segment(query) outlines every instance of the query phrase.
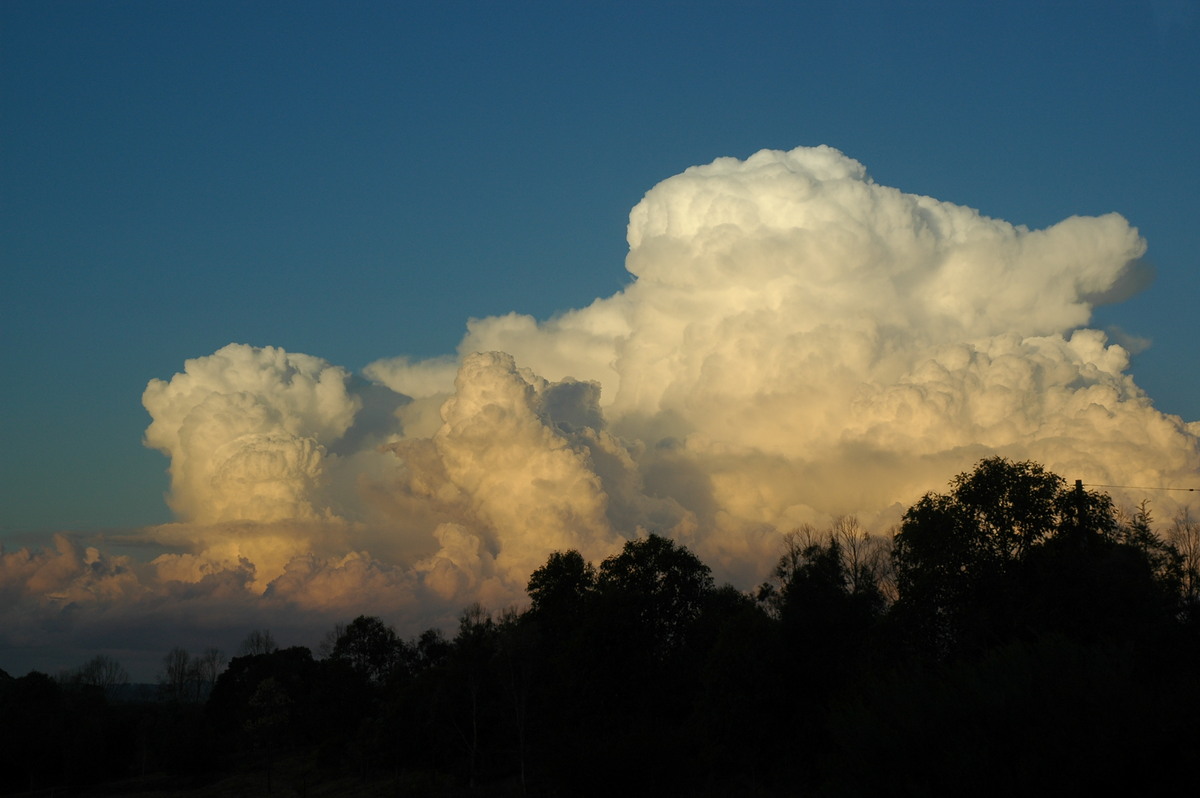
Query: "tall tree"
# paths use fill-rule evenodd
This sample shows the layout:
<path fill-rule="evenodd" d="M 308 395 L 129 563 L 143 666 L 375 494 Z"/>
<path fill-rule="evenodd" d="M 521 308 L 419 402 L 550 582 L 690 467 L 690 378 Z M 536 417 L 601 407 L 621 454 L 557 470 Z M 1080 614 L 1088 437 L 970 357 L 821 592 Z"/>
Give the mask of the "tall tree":
<path fill-rule="evenodd" d="M 578 615 L 586 601 L 596 588 L 596 568 L 586 561 L 578 551 L 569 550 L 565 552 L 556 551 L 552 553 L 545 564 L 533 572 L 528 583 L 527 592 L 531 600 L 531 609 L 536 614 L 545 616 L 569 617 Z"/>
<path fill-rule="evenodd" d="M 79 685 L 100 688 L 106 695 L 110 694 L 115 687 L 128 683 L 129 677 L 125 668 L 115 659 L 103 654 L 97 654 L 69 675 L 70 681 Z"/>
<path fill-rule="evenodd" d="M 175 646 L 163 657 L 163 670 L 160 676 L 160 688 L 167 699 L 176 702 L 180 702 L 190 698 L 188 687 L 194 673 L 191 667 L 191 658 L 189 653 L 183 648 Z"/>
<path fill-rule="evenodd" d="M 270 631 L 255 629 L 244 638 L 239 648 L 240 655 L 246 656 L 270 653 L 276 651 L 278 647 Z"/>
<path fill-rule="evenodd" d="M 896 616 L 936 651 L 946 653 L 963 645 L 978 648 L 1015 635 L 1051 630 L 1076 635 L 1137 627 L 1133 619 L 1168 615 L 1178 572 L 1176 551 L 1151 532 L 1145 509 L 1123 524 L 1108 495 L 1085 490 L 1078 482 L 1070 489 L 1061 477 L 1032 462 L 1013 462 L 996 457 L 981 461 L 973 472 L 957 475 L 948 494 L 927 494 L 905 513 L 892 553 L 899 588 Z"/>
<path fill-rule="evenodd" d="M 620 614 L 628 629 L 660 659 L 684 646 L 689 629 L 699 616 L 706 598 L 715 588 L 710 569 L 689 550 L 666 537 L 650 534 L 646 538 L 627 541 L 621 552 L 604 560 L 598 571 L 597 588 L 607 608 Z"/>
<path fill-rule="evenodd" d="M 1180 556 L 1181 584 L 1185 603 L 1192 613 L 1200 612 L 1200 521 L 1192 517 L 1188 510 L 1184 509 L 1177 514 L 1168 533 L 1168 539 Z"/>
<path fill-rule="evenodd" d="M 331 659 L 344 661 L 372 684 L 381 684 L 396 671 L 405 667 L 411 657 L 407 647 L 392 628 L 377 617 L 360 615 L 346 626 L 334 644 L 330 655 Z"/>
<path fill-rule="evenodd" d="M 225 665 L 227 660 L 224 654 L 219 648 L 209 647 L 197 658 L 200 663 L 200 672 L 207 685 L 206 689 L 210 692 Z"/>

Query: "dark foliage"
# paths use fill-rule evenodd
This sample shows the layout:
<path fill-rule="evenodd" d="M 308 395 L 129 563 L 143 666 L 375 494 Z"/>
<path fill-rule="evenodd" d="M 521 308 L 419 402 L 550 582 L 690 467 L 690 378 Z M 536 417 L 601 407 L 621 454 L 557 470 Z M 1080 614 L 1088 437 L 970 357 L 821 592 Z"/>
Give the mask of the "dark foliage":
<path fill-rule="evenodd" d="M 806 528 L 788 537 L 771 579 L 752 596 L 713 583 L 708 567 L 683 546 L 655 534 L 629 543 L 596 567 L 574 551 L 554 552 L 529 580 L 530 609 L 494 615 L 478 605 L 465 609 L 452 639 L 433 629 L 405 642 L 379 618 L 362 616 L 337 629 L 319 661 L 308 649 L 261 646 L 229 662 L 203 707 L 188 701 L 109 705 L 102 679 L 77 677 L 60 683 L 36 672 L 16 680 L 0 673 L 1 751 L 13 759 L 0 784 L 5 791 L 76 787 L 150 771 L 198 778 L 222 771 L 256 774 L 260 784 L 303 794 L 313 785 L 349 778 L 382 794 L 515 795 L 834 795 L 1077 794 L 1121 787 L 1152 795 L 1189 782 L 1200 741 L 1200 626 L 1195 618 L 1195 554 L 1154 536 L 1145 510 L 1123 520 L 1106 496 L 1069 486 L 1037 465 L 994 458 L 952 481 L 949 494 L 928 494 L 907 511 L 892 553 L 846 518 L 825 533 Z M 1186 517 L 1172 540 L 1191 541 Z"/>

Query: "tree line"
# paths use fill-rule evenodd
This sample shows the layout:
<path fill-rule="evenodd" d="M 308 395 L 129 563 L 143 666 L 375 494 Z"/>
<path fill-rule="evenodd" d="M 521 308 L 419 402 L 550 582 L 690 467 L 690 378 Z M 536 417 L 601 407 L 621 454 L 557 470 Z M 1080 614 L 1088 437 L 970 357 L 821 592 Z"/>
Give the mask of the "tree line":
<path fill-rule="evenodd" d="M 1105 494 L 1085 490 L 1033 463 L 991 458 L 910 507 L 891 540 L 873 538 L 848 517 L 824 531 L 806 527 L 789 534 L 769 580 L 749 593 L 714 583 L 709 567 L 684 546 L 654 534 L 627 542 L 622 551 L 594 565 L 575 551 L 556 551 L 529 577 L 529 608 L 494 613 L 476 604 L 464 610 L 452 638 L 433 628 L 405 641 L 379 617 L 363 615 L 336 627 L 319 650 L 277 647 L 267 631 L 254 632 L 227 665 L 213 649 L 196 659 L 174 650 L 165 658 L 162 695 L 149 714 L 106 701 L 104 662 L 57 681 L 39 674 L 2 681 L 0 707 L 23 731 L 6 731 L 0 750 L 15 752 L 20 767 L 5 772 L 7 790 L 51 785 L 48 747 L 34 741 L 71 735 L 103 743 L 103 769 L 91 761 L 61 771 L 76 784 L 156 770 L 201 782 L 231 773 L 252 774 L 263 791 L 297 791 L 344 778 L 416 794 L 555 795 L 766 795 L 1076 793 L 1123 784 L 1151 794 L 1191 782 L 1200 738 L 1200 525 L 1184 514 L 1164 538 L 1154 534 L 1146 506 L 1123 515 Z M 78 722 L 113 725 L 107 733 Z"/>

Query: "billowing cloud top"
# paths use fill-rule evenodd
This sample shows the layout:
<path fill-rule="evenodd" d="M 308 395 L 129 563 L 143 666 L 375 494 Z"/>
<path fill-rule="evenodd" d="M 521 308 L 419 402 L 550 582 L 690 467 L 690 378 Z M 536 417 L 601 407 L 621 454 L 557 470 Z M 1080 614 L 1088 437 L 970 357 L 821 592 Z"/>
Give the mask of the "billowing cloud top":
<path fill-rule="evenodd" d="M 169 381 L 151 380 L 142 401 L 154 421 L 146 431 L 145 443 L 171 457 L 172 493 L 169 504 L 182 520 L 205 524 L 234 520 L 265 521 L 314 518 L 325 510 L 313 505 L 314 489 L 321 483 L 325 446 L 344 435 L 363 403 L 347 392 L 348 373 L 315 357 L 288 353 L 273 347 L 258 349 L 231 344 L 210 356 L 188 360 L 184 372 Z"/>
<path fill-rule="evenodd" d="M 194 583 L 236 570 L 249 600 L 310 609 L 349 606 L 366 583 L 394 617 L 430 617 L 477 598 L 494 605 L 520 600 L 527 575 L 554 549 L 576 548 L 597 559 L 646 529 L 673 535 L 741 587 L 759 579 L 778 552 L 779 536 L 799 524 L 855 512 L 866 524 L 886 528 L 916 497 L 991 454 L 1035 459 L 1069 478 L 1111 485 L 1163 486 L 1194 482 L 1200 470 L 1200 425 L 1159 413 L 1129 377 L 1127 352 L 1087 326 L 1095 302 L 1117 298 L 1137 278 L 1145 243 L 1122 216 L 1076 217 L 1033 232 L 966 208 L 875 184 L 862 165 L 828 146 L 721 159 L 660 182 L 632 211 L 628 228 L 630 285 L 616 294 L 543 322 L 517 314 L 471 321 L 456 358 L 379 361 L 364 370 L 371 383 L 314 357 L 236 344 L 187 363 L 183 374 L 149 383 L 143 402 L 153 418 L 145 442 L 171 457 L 171 505 L 181 519 L 152 533 L 175 549 L 154 562 L 163 583 Z M 7 573 L 83 577 L 26 559 Z"/>

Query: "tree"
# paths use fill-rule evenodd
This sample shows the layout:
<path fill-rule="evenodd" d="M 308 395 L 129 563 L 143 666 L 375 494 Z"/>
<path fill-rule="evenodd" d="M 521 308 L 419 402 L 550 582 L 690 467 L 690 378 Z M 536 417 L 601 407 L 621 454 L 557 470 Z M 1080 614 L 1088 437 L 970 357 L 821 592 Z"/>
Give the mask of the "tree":
<path fill-rule="evenodd" d="M 215 683 L 226 663 L 227 659 L 223 651 L 215 647 L 207 647 L 202 657 L 204 664 L 204 672 L 208 679 L 211 686 L 215 686 Z"/>
<path fill-rule="evenodd" d="M 683 747 L 703 665 L 704 649 L 719 632 L 704 623 L 716 590 L 708 567 L 686 548 L 665 537 L 653 535 L 626 542 L 622 550 L 594 568 L 576 551 L 556 552 L 530 578 L 531 608 L 520 624 L 500 626 L 495 657 L 499 702 L 493 701 L 495 717 L 514 720 L 515 726 L 501 738 L 516 741 L 520 763 L 526 738 L 532 772 L 572 794 L 610 794 L 632 790 L 641 793 L 670 788 L 671 751 Z M 586 783 L 579 780 L 580 773 L 589 773 Z"/>
<path fill-rule="evenodd" d="M 856 634 L 883 611 L 884 599 L 876 581 L 871 578 L 863 565 L 855 562 L 856 554 L 848 551 L 839 537 L 831 534 L 824 542 L 809 543 L 798 551 L 791 551 L 782 558 L 777 573 L 782 583 L 779 590 L 778 613 L 785 626 L 813 631 L 820 629 L 831 634 Z"/>
<path fill-rule="evenodd" d="M 661 658 L 682 647 L 686 640 L 688 629 L 700 615 L 705 599 L 715 588 L 710 569 L 691 552 L 668 538 L 650 534 L 646 538 L 627 541 L 621 552 L 604 560 L 598 571 L 597 588 L 608 609 L 619 613 L 630 632 L 648 645 L 656 657 Z"/>
<path fill-rule="evenodd" d="M 900 613 L 920 621 L 929 643 L 944 649 L 961 626 L 962 616 L 977 598 L 994 589 L 996 581 L 1026 552 L 1062 527 L 1066 508 L 1079 508 L 1070 518 L 1076 531 L 1085 515 L 1084 504 L 1105 504 L 1095 495 L 1065 497 L 1065 480 L 1033 462 L 1013 462 L 997 457 L 981 460 L 973 472 L 960 474 L 952 480 L 949 494 L 928 493 L 906 511 L 894 542 L 893 560 L 897 578 Z"/>
<path fill-rule="evenodd" d="M 430 628 L 421 633 L 413 645 L 414 655 L 413 663 L 414 671 L 419 672 L 434 668 L 442 664 L 449 655 L 452 645 L 445 637 L 440 629 Z"/>
<path fill-rule="evenodd" d="M 1178 554 L 1151 532 L 1145 508 L 1124 523 L 1107 495 L 1084 490 L 1079 481 L 1069 490 L 1063 478 L 1032 462 L 1013 462 L 995 456 L 979 463 L 974 471 L 952 479 L 950 494 L 927 494 L 905 513 L 892 553 L 899 591 L 896 614 L 928 646 L 944 654 L 956 648 L 989 646 L 1014 636 L 1052 632 L 1080 636 L 1124 635 L 1171 614 L 1167 597 L 1176 592 Z"/>
<path fill-rule="evenodd" d="M 190 676 L 195 688 L 197 699 L 210 694 L 215 685 L 226 660 L 222 651 L 215 647 L 207 647 L 203 654 L 193 658 L 190 665 Z"/>
<path fill-rule="evenodd" d="M 893 553 L 901 594 L 923 588 L 956 589 L 1002 569 L 1061 527 L 1062 511 L 1073 504 L 1064 500 L 1064 480 L 1034 462 L 1013 462 L 997 457 L 981 460 L 973 472 L 960 474 L 952 480 L 950 494 L 928 493 L 905 513 Z M 940 603 L 953 602 L 954 595 L 937 596 Z"/>
<path fill-rule="evenodd" d="M 176 646 L 169 651 L 163 658 L 163 671 L 160 677 L 160 688 L 167 699 L 176 702 L 180 702 L 189 696 L 188 686 L 194 672 L 191 668 L 191 659 L 189 653 L 183 648 Z"/>
<path fill-rule="evenodd" d="M 250 632 L 244 639 L 239 648 L 239 652 L 242 656 L 262 654 L 267 654 L 275 651 L 278 647 L 270 631 L 257 629 Z"/>
<path fill-rule="evenodd" d="M 486 740 L 492 706 L 496 699 L 495 680 L 495 662 L 497 646 L 497 627 L 491 615 L 476 601 L 461 613 L 459 628 L 448 662 L 450 682 L 459 688 L 458 695 L 452 698 L 449 720 L 467 756 L 467 769 L 470 786 L 474 789 L 480 770 L 481 750 Z"/>
<path fill-rule="evenodd" d="M 570 550 L 565 552 L 553 552 L 545 564 L 533 572 L 528 583 L 527 592 L 531 600 L 531 609 L 535 614 L 564 616 L 577 615 L 584 603 L 596 588 L 596 568 L 586 561 L 578 551 Z"/>
<path fill-rule="evenodd" d="M 286 731 L 294 703 L 285 690 L 273 677 L 268 677 L 259 682 L 248 702 L 248 717 L 244 723 L 245 731 L 260 741 L 264 748 L 265 758 L 266 792 L 271 794 L 272 788 L 273 759 L 272 754 L 277 744 L 277 738 Z"/>
<path fill-rule="evenodd" d="M 68 677 L 70 681 L 81 686 L 98 688 L 106 694 L 110 694 L 115 687 L 128 683 L 128 673 L 122 665 L 115 659 L 103 654 L 98 654 L 74 671 L 70 673 Z"/>
<path fill-rule="evenodd" d="M 1191 516 L 1190 512 L 1185 508 L 1176 515 L 1168 532 L 1168 539 L 1180 557 L 1181 583 L 1185 605 L 1195 612 L 1200 606 L 1200 522 Z"/>
<path fill-rule="evenodd" d="M 64 750 L 70 719 L 65 711 L 63 691 L 57 682 L 44 673 L 33 671 L 24 676 L 0 684 L 0 741 L 3 746 L 5 767 L 0 768 L 0 791 L 6 793 L 26 790 L 31 794 L 61 785 L 65 781 L 64 772 L 69 764 L 69 753 Z"/>
<path fill-rule="evenodd" d="M 808 524 L 784 536 L 784 550 L 769 581 L 760 586 L 757 597 L 776 617 L 793 616 L 798 612 L 821 616 L 831 602 L 850 601 L 861 606 L 862 610 L 872 616 L 882 613 L 886 601 L 882 585 L 886 568 L 884 546 L 864 530 L 853 516 L 837 518 L 830 530 L 821 534 Z"/>
<path fill-rule="evenodd" d="M 395 671 L 405 666 L 410 657 L 406 646 L 391 627 L 386 625 L 377 617 L 360 615 L 351 622 L 337 639 L 330 654 L 331 659 L 344 661 L 372 684 L 381 684 Z"/>
<path fill-rule="evenodd" d="M 270 743 L 272 752 L 287 746 L 318 746 L 322 760 L 331 763 L 339 762 L 362 723 L 379 709 L 378 693 L 369 690 L 366 681 L 344 661 L 332 660 L 316 661 L 307 647 L 289 647 L 268 653 L 234 657 L 219 677 L 205 707 L 205 714 L 222 743 L 240 751 L 250 744 Z M 271 707 L 280 703 L 277 699 L 280 692 L 286 698 L 287 724 L 274 723 Z M 271 732 L 269 741 L 263 737 L 264 730 Z M 261 687 L 269 679 L 273 686 Z"/>
<path fill-rule="evenodd" d="M 774 671 L 786 674 L 787 686 L 760 673 L 755 681 L 772 694 L 778 734 L 785 734 L 796 750 L 806 752 L 800 772 L 809 772 L 822 760 L 831 706 L 862 671 L 886 604 L 879 580 L 879 548 L 852 517 L 838 519 L 831 529 L 821 533 L 808 525 L 784 537 L 785 547 L 770 581 L 758 590 L 759 604 L 765 604 L 775 619 L 779 643 L 774 652 Z"/>
<path fill-rule="evenodd" d="M 501 614 L 497 627 L 497 675 L 504 695 L 505 715 L 510 725 L 509 733 L 505 735 L 515 741 L 515 758 L 517 763 L 518 779 L 523 794 L 527 788 L 527 763 L 530 707 L 535 685 L 535 672 L 537 661 L 537 647 L 536 632 L 532 624 L 524 622 L 523 617 L 510 608 Z"/>
<path fill-rule="evenodd" d="M 837 517 L 832 524 L 831 535 L 838 543 L 841 550 L 843 567 L 846 574 L 847 586 L 852 594 L 878 593 L 880 600 L 884 599 L 885 585 L 888 580 L 889 560 L 890 552 L 885 541 L 868 533 L 859 523 L 855 515 Z"/>

